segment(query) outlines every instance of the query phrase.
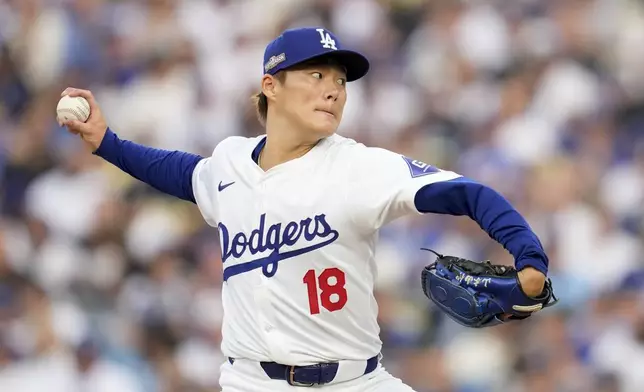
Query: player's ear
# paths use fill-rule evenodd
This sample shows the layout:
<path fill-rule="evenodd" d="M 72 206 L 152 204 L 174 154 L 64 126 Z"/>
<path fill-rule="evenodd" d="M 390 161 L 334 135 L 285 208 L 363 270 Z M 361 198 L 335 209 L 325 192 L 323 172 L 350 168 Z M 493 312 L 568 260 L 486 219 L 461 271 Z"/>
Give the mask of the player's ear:
<path fill-rule="evenodd" d="M 276 95 L 278 86 L 277 87 L 278 82 L 274 76 L 270 75 L 264 75 L 262 79 L 261 85 L 261 89 L 264 94 L 267 98 L 269 100 L 273 99 Z"/>

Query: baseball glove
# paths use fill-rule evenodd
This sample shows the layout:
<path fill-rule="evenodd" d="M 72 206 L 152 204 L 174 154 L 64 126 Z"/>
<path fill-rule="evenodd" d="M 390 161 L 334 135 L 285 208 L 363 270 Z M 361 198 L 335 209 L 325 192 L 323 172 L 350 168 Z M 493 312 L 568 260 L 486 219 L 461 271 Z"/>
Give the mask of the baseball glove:
<path fill-rule="evenodd" d="M 444 256 L 429 249 L 422 248 L 437 255 L 437 260 L 423 269 L 422 274 L 422 287 L 425 295 L 453 320 L 462 325 L 474 328 L 488 327 L 511 321 L 521 320 L 530 316 L 535 312 L 555 304 L 558 300 L 553 292 L 550 279 L 546 280 L 542 293 L 537 297 L 529 297 L 523 292 L 518 277 L 518 271 L 513 267 L 492 264 L 490 261 L 477 262 L 452 256 Z"/>

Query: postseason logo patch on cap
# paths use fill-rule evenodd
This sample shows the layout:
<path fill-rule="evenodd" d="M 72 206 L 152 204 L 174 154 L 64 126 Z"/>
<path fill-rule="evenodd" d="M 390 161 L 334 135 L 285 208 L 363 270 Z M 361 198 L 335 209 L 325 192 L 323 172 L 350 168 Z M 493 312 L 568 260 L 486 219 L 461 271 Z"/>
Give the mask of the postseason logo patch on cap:
<path fill-rule="evenodd" d="M 274 56 L 271 57 L 264 66 L 265 72 L 266 72 L 273 68 L 287 59 L 285 53 L 281 53 L 280 55 Z"/>

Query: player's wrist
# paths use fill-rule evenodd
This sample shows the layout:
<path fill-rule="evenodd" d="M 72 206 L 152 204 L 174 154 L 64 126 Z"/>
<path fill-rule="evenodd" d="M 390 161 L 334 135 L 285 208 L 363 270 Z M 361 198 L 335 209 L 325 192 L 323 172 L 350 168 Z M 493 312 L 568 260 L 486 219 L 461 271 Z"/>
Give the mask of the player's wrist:
<path fill-rule="evenodd" d="M 518 272 L 518 277 L 521 288 L 525 294 L 531 297 L 535 297 L 541 294 L 544 288 L 546 277 L 542 272 L 532 267 L 528 266 Z"/>
<path fill-rule="evenodd" d="M 515 267 L 518 272 L 519 271 L 529 268 L 533 269 L 538 271 L 545 276 L 549 275 L 548 274 L 548 261 L 542 257 L 538 256 L 532 256 L 528 257 L 523 257 L 515 261 Z"/>
<path fill-rule="evenodd" d="M 103 133 L 102 137 L 92 146 L 93 150 L 92 154 L 102 157 L 105 157 L 105 154 L 110 152 L 108 150 L 112 149 L 118 139 L 117 135 L 107 126 Z"/>

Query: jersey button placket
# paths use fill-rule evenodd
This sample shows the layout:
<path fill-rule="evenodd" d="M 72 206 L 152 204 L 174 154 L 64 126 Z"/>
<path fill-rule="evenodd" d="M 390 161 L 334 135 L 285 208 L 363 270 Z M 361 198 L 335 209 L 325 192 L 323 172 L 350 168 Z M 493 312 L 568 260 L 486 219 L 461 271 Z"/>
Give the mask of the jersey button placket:
<path fill-rule="evenodd" d="M 265 181 L 261 181 L 259 185 L 258 207 L 260 211 L 260 214 L 265 213 L 266 213 L 265 208 L 266 210 L 266 200 L 265 202 L 266 196 L 266 183 Z"/>

